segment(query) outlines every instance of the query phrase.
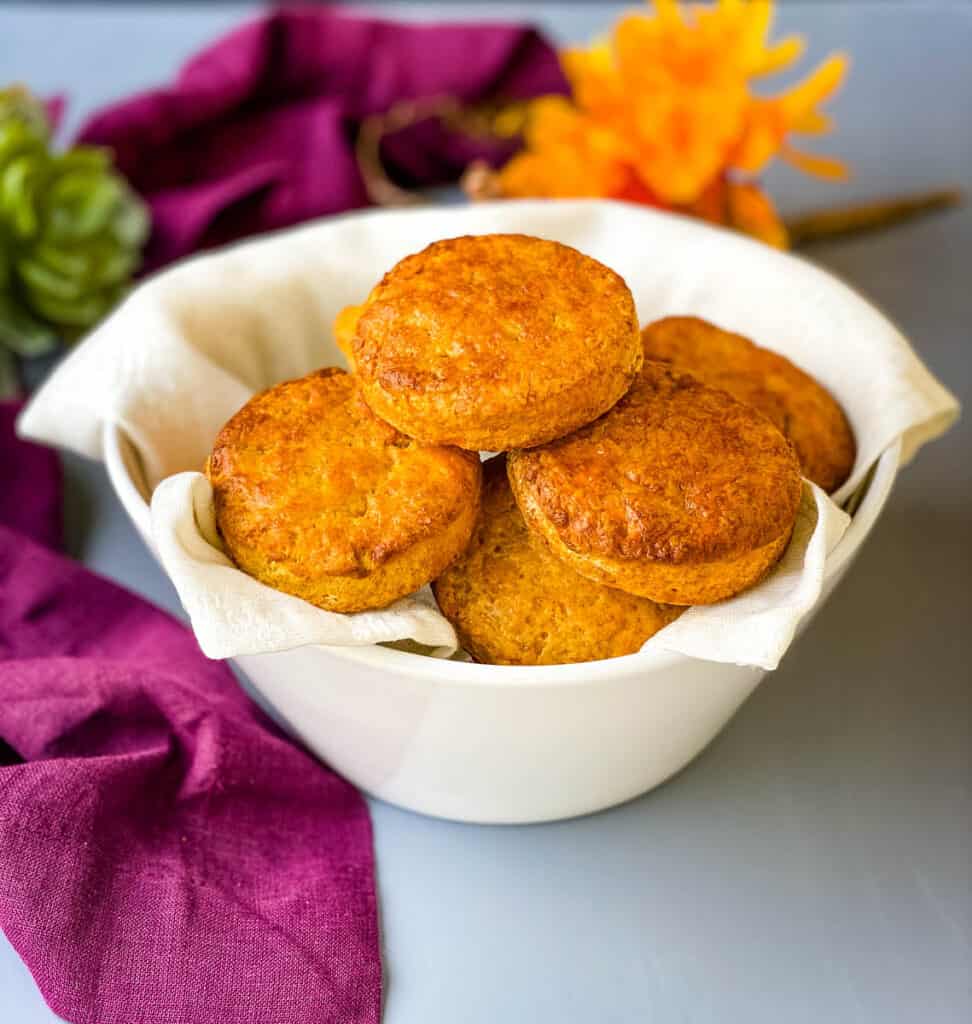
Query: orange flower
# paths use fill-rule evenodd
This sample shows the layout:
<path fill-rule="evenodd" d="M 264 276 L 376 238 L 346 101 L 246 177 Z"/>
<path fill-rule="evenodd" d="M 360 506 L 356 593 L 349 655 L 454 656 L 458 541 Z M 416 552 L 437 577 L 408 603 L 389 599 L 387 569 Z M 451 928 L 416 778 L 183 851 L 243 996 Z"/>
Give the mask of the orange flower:
<path fill-rule="evenodd" d="M 753 98 L 747 110 L 744 129 L 730 160 L 730 166 L 746 172 L 759 173 L 776 154 L 807 173 L 836 180 L 847 177 L 846 166 L 834 159 L 806 154 L 793 149 L 788 140 L 790 133 L 818 135 L 829 131 L 832 125 L 829 119 L 816 108 L 838 88 L 846 73 L 847 59 L 841 55 L 832 55 L 802 82 L 774 98 Z"/>
<path fill-rule="evenodd" d="M 787 231 L 771 200 L 756 183 L 734 181 L 721 177 L 715 181 L 692 203 L 678 209 L 713 223 L 730 226 L 777 248 L 785 248 L 789 245 Z"/>
<path fill-rule="evenodd" d="M 614 134 L 580 112 L 565 97 L 551 96 L 532 101 L 524 133 L 525 147 L 502 171 L 502 192 L 507 195 L 553 198 L 613 196 L 623 188 L 628 172 L 619 156 Z"/>
<path fill-rule="evenodd" d="M 786 248 L 788 244 L 787 230 L 780 218 L 771 200 L 755 183 L 729 183 L 727 189 L 727 223 L 739 230 L 777 248 Z"/>
<path fill-rule="evenodd" d="M 740 211 L 737 221 L 761 225 L 756 233 L 780 243 L 779 222 L 767 198 L 754 185 L 734 180 L 737 175 L 756 175 L 777 154 L 808 173 L 834 178 L 846 173 L 840 162 L 799 152 L 789 142 L 793 133 L 820 134 L 831 126 L 817 108 L 838 88 L 846 69 L 846 58 L 834 55 L 799 84 L 772 98 L 753 94 L 751 81 L 789 66 L 802 54 L 803 42 L 795 37 L 771 45 L 767 39 L 772 13 L 771 0 L 720 0 L 713 6 L 682 9 L 675 0 L 654 0 L 654 13 L 632 13 L 619 20 L 610 37 L 586 49 L 568 49 L 561 58 L 573 92 L 573 100 L 545 98 L 530 103 L 524 149 L 499 172 L 498 183 L 503 194 L 514 196 L 606 196 L 632 198 L 690 211 L 699 203 L 711 215 L 716 192 L 724 223 L 730 223 L 734 206 Z"/>

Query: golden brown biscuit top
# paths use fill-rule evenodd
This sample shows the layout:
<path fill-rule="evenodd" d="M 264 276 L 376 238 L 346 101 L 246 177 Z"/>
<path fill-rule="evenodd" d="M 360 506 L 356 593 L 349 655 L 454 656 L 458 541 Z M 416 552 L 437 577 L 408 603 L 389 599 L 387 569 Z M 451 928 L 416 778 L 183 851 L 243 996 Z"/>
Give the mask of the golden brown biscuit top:
<path fill-rule="evenodd" d="M 457 409 L 473 408 L 484 421 L 501 420 L 506 409 L 528 404 L 533 394 L 566 391 L 618 362 L 619 352 L 630 351 L 634 369 L 640 359 L 640 346 L 631 351 L 631 332 L 638 329 L 632 295 L 621 277 L 603 264 L 565 245 L 520 234 L 465 236 L 437 242 L 399 262 L 372 291 L 358 324 L 353 345 L 357 369 L 389 395 L 446 394 Z"/>
<path fill-rule="evenodd" d="M 697 377 L 709 386 L 723 389 L 740 401 L 762 411 L 793 443 L 806 476 L 829 492 L 837 488 L 851 472 L 856 454 L 856 443 L 847 419 L 839 404 L 822 385 L 783 356 L 759 346 L 743 336 L 723 330 L 698 317 L 668 317 L 644 327 L 642 335 L 646 359 L 665 361 Z"/>
<path fill-rule="evenodd" d="M 423 445 L 408 438 L 373 415 L 361 397 L 356 378 L 333 367 L 281 384 L 255 396 L 221 429 L 208 464 L 220 530 L 232 536 L 234 547 L 245 544 L 269 562 L 286 561 L 297 574 L 304 565 L 309 579 L 323 574 L 361 576 L 452 521 L 478 499 L 480 476 L 478 457 L 453 448 Z"/>
<path fill-rule="evenodd" d="M 802 484 L 799 466 L 790 444 L 765 417 L 726 394 L 658 362 L 646 362 L 633 388 L 614 408 L 586 428 L 543 447 L 510 455 L 511 478 L 519 503 L 529 498 L 552 524 L 565 544 L 576 551 L 625 560 L 645 559 L 669 563 L 706 562 L 738 555 L 769 544 L 791 528 L 800 500 Z"/>

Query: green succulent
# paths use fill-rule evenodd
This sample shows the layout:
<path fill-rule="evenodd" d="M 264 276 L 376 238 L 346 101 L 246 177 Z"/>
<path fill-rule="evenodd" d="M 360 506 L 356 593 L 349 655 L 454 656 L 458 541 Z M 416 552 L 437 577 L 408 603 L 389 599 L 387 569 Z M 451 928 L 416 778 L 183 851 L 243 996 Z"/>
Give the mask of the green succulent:
<path fill-rule="evenodd" d="M 80 145 L 59 153 L 51 150 L 49 128 L 43 109 L 25 89 L 0 90 L 0 392 L 6 367 L 7 377 L 13 373 L 13 356 L 34 356 L 50 351 L 61 340 L 71 340 L 100 320 L 120 299 L 139 263 L 149 224 L 145 207 L 113 168 L 108 151 Z"/>

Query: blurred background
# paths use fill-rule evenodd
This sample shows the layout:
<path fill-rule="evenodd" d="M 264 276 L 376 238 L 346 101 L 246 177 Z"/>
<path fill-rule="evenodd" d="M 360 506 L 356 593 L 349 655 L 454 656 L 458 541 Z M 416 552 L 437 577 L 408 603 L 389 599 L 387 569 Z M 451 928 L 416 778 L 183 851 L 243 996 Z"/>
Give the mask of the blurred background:
<path fill-rule="evenodd" d="M 836 49 L 852 54 L 852 70 L 845 86 L 828 107 L 836 122 L 836 134 L 827 139 L 828 150 L 853 156 L 854 175 L 838 194 L 851 200 L 972 179 L 972 84 L 966 56 L 972 36 L 972 6 L 963 0 L 853 0 L 782 0 L 776 5 L 775 34 L 781 37 L 796 32 L 806 37 L 807 53 L 800 65 L 772 80 L 775 90 Z M 0 67 L 4 79 L 25 81 L 41 94 L 63 93 L 68 101 L 63 126 L 69 136 L 93 110 L 136 91 L 169 81 L 181 61 L 220 35 L 271 5 L 214 0 L 177 3 L 85 2 L 81 0 L 35 0 L 23 3 L 5 1 L 0 7 Z M 316 4 L 395 19 L 433 21 L 457 19 L 529 22 L 537 26 L 557 45 L 582 44 L 605 32 L 619 15 L 639 4 L 577 0 L 518 3 L 457 1 L 433 3 Z M 835 202 L 834 188 L 774 164 L 770 171 L 770 190 L 786 210 Z"/>

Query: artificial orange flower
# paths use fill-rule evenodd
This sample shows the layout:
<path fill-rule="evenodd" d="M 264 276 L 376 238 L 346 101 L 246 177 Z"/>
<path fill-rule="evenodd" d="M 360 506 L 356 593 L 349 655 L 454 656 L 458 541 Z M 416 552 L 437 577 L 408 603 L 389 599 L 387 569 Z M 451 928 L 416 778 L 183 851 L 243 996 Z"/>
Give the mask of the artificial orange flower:
<path fill-rule="evenodd" d="M 768 195 L 754 182 L 733 181 L 724 176 L 720 176 L 692 203 L 677 209 L 712 223 L 729 226 L 778 248 L 786 248 L 788 244 L 787 230 Z"/>
<path fill-rule="evenodd" d="M 561 57 L 573 93 L 572 100 L 543 98 L 529 104 L 524 148 L 497 173 L 498 191 L 509 196 L 603 196 L 632 199 L 682 210 L 738 226 L 776 245 L 785 244 L 785 233 L 769 199 L 751 179 L 777 155 L 808 173 L 830 178 L 844 177 L 846 170 L 838 161 L 801 152 L 791 145 L 792 134 L 822 134 L 831 125 L 818 108 L 839 87 L 848 63 L 842 55 L 831 56 L 802 82 L 772 98 L 753 93 L 752 81 L 790 66 L 803 53 L 802 39 L 790 37 L 772 45 L 767 38 L 773 11 L 771 0 L 719 0 L 714 6 L 681 8 L 675 0 L 654 0 L 654 13 L 632 13 L 621 18 L 610 37 L 584 49 L 568 49 Z"/>
<path fill-rule="evenodd" d="M 786 248 L 788 244 L 787 230 L 768 195 L 756 183 L 746 182 L 727 182 L 727 213 L 725 222 L 731 226 L 776 248 Z"/>
<path fill-rule="evenodd" d="M 532 101 L 524 132 L 525 147 L 521 153 L 503 169 L 502 191 L 506 194 L 550 198 L 615 196 L 622 188 L 628 173 L 618 153 L 614 134 L 583 114 L 563 96 L 549 96 Z"/>
<path fill-rule="evenodd" d="M 748 107 L 743 131 L 729 161 L 730 167 L 750 173 L 759 173 L 773 157 L 778 155 L 803 171 L 820 177 L 838 180 L 847 177 L 847 169 L 841 162 L 830 158 L 806 154 L 794 149 L 788 140 L 792 133 L 818 135 L 830 131 L 832 122 L 816 108 L 840 86 L 846 72 L 847 60 L 841 55 L 832 55 L 803 81 L 776 97 L 770 98 L 753 97 Z"/>

